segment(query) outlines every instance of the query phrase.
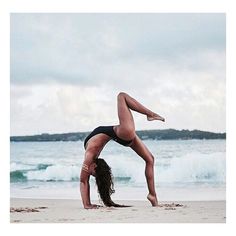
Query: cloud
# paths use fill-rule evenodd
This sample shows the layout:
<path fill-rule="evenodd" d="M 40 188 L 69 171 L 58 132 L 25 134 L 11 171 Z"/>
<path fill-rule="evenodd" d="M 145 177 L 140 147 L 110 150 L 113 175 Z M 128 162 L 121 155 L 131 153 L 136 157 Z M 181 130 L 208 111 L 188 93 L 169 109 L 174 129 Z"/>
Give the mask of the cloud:
<path fill-rule="evenodd" d="M 84 85 L 93 85 L 99 78 L 100 82 L 103 78 L 96 75 L 102 74 L 109 67 L 124 62 L 128 65 L 134 63 L 137 59 L 158 60 L 164 60 L 174 63 L 183 55 L 206 50 L 225 50 L 225 14 L 12 14 L 11 19 L 11 83 L 44 83 L 48 81 L 56 81 L 64 83 L 73 83 Z"/>
<path fill-rule="evenodd" d="M 164 115 L 168 121 L 165 125 L 146 122 L 145 117 L 135 114 L 136 129 L 165 128 L 195 128 L 213 131 L 225 131 L 225 14 L 220 14 L 11 14 L 11 134 L 27 134 L 45 132 L 62 132 L 82 130 L 90 130 L 98 124 L 113 124 L 118 122 L 116 111 L 116 96 L 119 91 L 126 91 L 152 109 Z"/>

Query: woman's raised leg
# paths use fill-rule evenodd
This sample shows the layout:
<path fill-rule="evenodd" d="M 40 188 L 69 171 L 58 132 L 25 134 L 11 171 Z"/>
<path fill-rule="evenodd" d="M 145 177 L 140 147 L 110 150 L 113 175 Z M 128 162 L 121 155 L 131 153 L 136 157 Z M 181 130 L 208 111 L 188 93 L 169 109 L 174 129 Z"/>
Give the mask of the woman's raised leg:
<path fill-rule="evenodd" d="M 155 120 L 160 120 L 164 121 L 164 118 L 153 112 L 144 106 L 136 100 L 127 94 L 123 92 L 122 92 L 118 94 L 117 100 L 118 112 L 119 124 L 116 128 L 117 135 L 121 138 L 123 138 L 127 140 L 133 139 L 135 136 L 135 126 L 132 114 L 130 110 L 130 109 L 134 111 L 138 112 L 147 116 L 148 121 Z"/>

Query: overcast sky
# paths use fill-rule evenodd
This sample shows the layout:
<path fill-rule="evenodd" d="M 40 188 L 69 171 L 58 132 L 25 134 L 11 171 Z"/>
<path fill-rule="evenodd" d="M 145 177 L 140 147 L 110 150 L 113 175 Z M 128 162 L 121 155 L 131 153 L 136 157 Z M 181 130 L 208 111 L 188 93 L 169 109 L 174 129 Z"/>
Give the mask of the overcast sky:
<path fill-rule="evenodd" d="M 197 129 L 218 132 L 225 132 L 226 127 L 225 88 L 226 83 L 225 79 L 225 14 L 219 14 L 86 14 L 11 14 L 11 135 L 21 135 L 45 133 L 57 133 L 83 131 L 89 131 L 100 125 L 112 125 L 118 123 L 116 101 L 116 95 L 121 91 L 127 92 L 149 108 L 166 118 L 166 122 L 148 122 L 145 116 L 133 112 L 137 130 L 148 129 L 164 129 L 168 128 L 183 129 Z"/>

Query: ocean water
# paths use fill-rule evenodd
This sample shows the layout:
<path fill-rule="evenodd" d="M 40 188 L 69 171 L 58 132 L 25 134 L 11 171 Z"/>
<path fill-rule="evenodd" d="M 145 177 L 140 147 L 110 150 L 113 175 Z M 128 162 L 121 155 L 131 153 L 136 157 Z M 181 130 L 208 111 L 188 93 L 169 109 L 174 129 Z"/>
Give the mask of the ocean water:
<path fill-rule="evenodd" d="M 226 144 L 225 140 L 173 140 L 169 141 L 151 140 L 145 140 L 143 141 L 155 157 L 155 179 L 156 189 L 159 199 L 164 200 L 225 200 L 226 173 Z M 84 153 L 83 142 L 79 141 L 77 142 L 11 142 L 10 151 L 10 181 L 11 197 L 30 198 L 59 198 L 80 199 L 79 184 L 80 169 L 84 158 Z M 116 191 L 113 197 L 115 199 L 127 199 L 144 200 L 148 192 L 144 173 L 145 163 L 132 149 L 120 145 L 115 142 L 110 141 L 105 147 L 100 157 L 105 159 L 112 169 Z M 90 177 L 90 182 L 91 186 L 90 190 L 92 199 L 98 199 L 94 177 Z"/>

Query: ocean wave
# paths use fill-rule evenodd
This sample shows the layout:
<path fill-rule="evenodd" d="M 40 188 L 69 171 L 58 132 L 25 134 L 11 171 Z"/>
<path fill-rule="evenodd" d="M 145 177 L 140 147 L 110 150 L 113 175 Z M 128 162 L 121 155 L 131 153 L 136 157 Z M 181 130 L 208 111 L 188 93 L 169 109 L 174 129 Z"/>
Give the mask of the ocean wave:
<path fill-rule="evenodd" d="M 25 175 L 27 178 L 27 180 L 31 180 L 46 181 L 78 181 L 79 179 L 80 168 L 79 166 L 75 166 L 57 165 L 51 165 L 53 166 L 49 166 L 45 169 L 42 169 L 33 171 L 29 171 L 25 173 Z"/>
<path fill-rule="evenodd" d="M 23 171 L 15 170 L 17 171 L 11 171 L 10 174 L 10 182 L 23 182 L 27 181 L 27 177 L 25 176 Z"/>
<path fill-rule="evenodd" d="M 157 158 L 155 162 L 155 180 L 156 184 L 161 183 L 174 183 L 225 183 L 226 176 L 225 167 L 225 153 L 219 153 L 206 154 L 198 153 L 191 153 L 180 157 L 166 158 Z M 12 163 L 10 177 L 11 182 L 34 181 L 79 181 L 81 165 L 57 164 L 48 164 L 40 163 L 35 166 L 18 163 Z M 114 181 L 125 183 L 145 184 L 146 180 L 144 175 L 145 163 L 141 160 L 133 158 L 123 158 L 118 161 L 114 158 L 108 158 L 108 163 L 112 168 L 114 179 Z"/>
<path fill-rule="evenodd" d="M 174 158 L 170 160 L 169 165 L 164 168 L 160 168 L 157 175 L 158 181 L 162 182 L 171 183 L 225 183 L 226 179 L 226 164 L 225 157 L 224 153 L 201 154 L 199 153 L 193 153 L 180 157 L 182 158 Z"/>

